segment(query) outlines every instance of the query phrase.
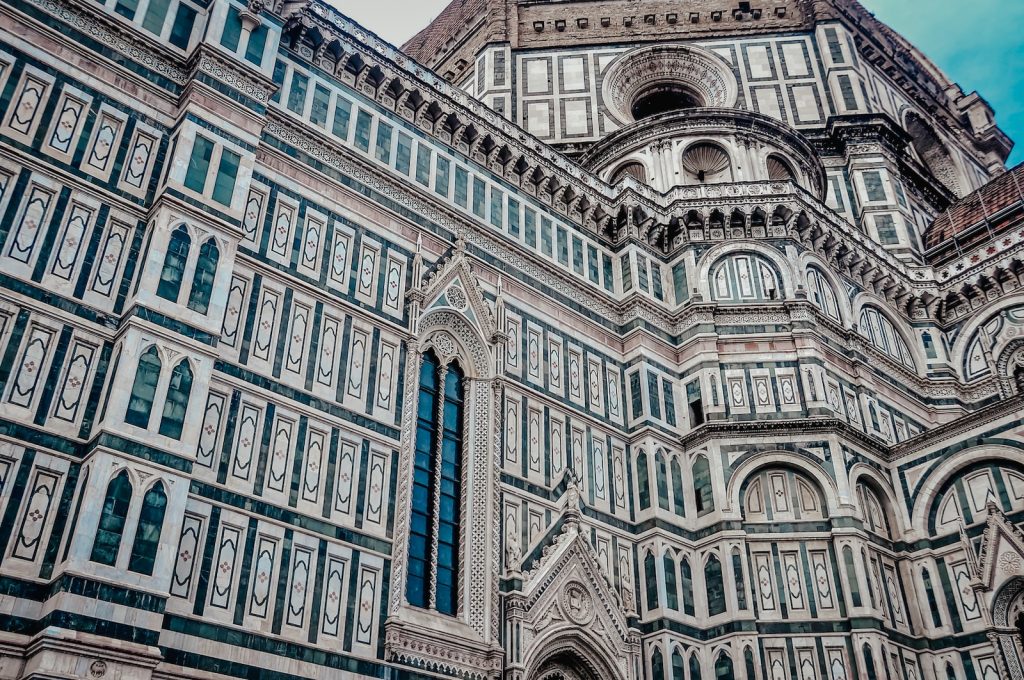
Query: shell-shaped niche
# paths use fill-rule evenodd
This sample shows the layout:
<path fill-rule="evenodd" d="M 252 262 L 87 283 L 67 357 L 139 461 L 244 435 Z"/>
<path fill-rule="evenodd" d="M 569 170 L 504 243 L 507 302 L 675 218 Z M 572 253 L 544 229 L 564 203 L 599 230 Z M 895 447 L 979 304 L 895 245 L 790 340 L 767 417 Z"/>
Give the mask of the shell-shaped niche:
<path fill-rule="evenodd" d="M 697 143 L 687 149 L 682 158 L 682 166 L 692 180 L 698 183 L 713 183 L 726 182 L 731 180 L 730 158 L 726 151 L 720 146 L 710 143 Z"/>

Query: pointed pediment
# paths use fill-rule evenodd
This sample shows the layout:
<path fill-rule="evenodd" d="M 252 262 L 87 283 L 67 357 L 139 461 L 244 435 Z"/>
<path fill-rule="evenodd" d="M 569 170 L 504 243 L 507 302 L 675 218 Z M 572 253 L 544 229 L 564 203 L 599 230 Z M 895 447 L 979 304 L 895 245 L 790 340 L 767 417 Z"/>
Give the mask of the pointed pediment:
<path fill-rule="evenodd" d="M 459 241 L 451 251 L 437 262 L 434 267 L 425 273 L 423 284 L 418 291 L 422 312 L 426 314 L 432 311 L 442 309 L 455 311 L 467 318 L 487 342 L 494 342 L 497 329 L 491 309 L 486 301 L 465 251 L 463 242 Z"/>
<path fill-rule="evenodd" d="M 532 618 L 536 624 L 546 625 L 557 618 L 574 625 L 588 628 L 614 649 L 622 645 L 629 635 L 629 626 L 619 595 L 606 574 L 592 545 L 581 532 L 579 522 L 572 517 L 552 539 L 524 577 L 522 591 L 527 618 Z"/>
<path fill-rule="evenodd" d="M 1007 580 L 1016 577 L 1024 576 L 1024 532 L 1010 521 L 995 502 L 987 503 L 988 515 L 986 526 L 983 534 L 977 562 L 980 580 L 987 590 L 996 589 Z"/>

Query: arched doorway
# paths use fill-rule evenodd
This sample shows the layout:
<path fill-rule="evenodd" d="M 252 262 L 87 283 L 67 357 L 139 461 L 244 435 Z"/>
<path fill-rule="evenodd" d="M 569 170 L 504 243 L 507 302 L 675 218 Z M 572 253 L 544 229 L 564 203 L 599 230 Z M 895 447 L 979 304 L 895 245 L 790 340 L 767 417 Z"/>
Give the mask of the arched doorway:
<path fill-rule="evenodd" d="M 527 664 L 526 680 L 625 680 L 622 672 L 615 667 L 614 661 L 588 639 L 585 631 L 581 629 L 577 631 L 564 630 L 554 639 L 548 641 L 534 657 L 534 662 Z"/>
<path fill-rule="evenodd" d="M 534 677 L 538 680 L 603 680 L 592 672 L 584 660 L 571 653 L 564 652 L 552 656 L 545 660 L 538 670 Z"/>
<path fill-rule="evenodd" d="M 1024 678 L 1024 577 L 1017 577 L 1004 584 L 994 599 L 993 604 L 992 620 L 995 631 L 995 638 L 1009 678 Z"/>

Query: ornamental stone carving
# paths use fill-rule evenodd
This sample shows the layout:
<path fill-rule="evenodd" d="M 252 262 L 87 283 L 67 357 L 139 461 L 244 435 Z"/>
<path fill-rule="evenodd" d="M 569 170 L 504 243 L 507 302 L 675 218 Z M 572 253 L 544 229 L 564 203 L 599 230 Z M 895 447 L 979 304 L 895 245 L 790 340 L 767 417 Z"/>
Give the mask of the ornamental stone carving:
<path fill-rule="evenodd" d="M 725 62 L 715 54 L 691 45 L 655 45 L 623 54 L 612 65 L 603 81 L 603 96 L 608 109 L 619 121 L 630 122 L 634 120 L 632 108 L 638 96 L 652 87 L 660 85 L 676 85 L 692 92 L 703 107 L 728 108 L 734 106 L 737 96 L 737 84 L 731 70 Z"/>

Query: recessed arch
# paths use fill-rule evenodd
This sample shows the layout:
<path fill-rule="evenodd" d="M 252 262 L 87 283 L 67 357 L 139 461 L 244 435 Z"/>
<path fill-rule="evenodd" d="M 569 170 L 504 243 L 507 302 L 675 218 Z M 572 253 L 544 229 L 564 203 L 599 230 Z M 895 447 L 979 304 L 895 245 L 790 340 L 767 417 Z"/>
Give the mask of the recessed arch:
<path fill-rule="evenodd" d="M 939 498 L 944 495 L 950 484 L 969 467 L 987 462 L 996 462 L 1002 464 L 1019 465 L 1024 453 L 1024 445 L 1004 440 L 1000 442 L 981 442 L 976 446 L 949 453 L 937 459 L 937 463 L 921 477 L 911 492 L 913 512 L 908 526 L 926 529 L 929 525 L 929 514 Z"/>
<path fill-rule="evenodd" d="M 697 280 L 700 292 L 708 299 L 712 299 L 712 293 L 710 283 L 710 273 L 713 266 L 720 260 L 728 255 L 745 253 L 759 255 L 770 263 L 779 281 L 779 292 L 778 299 L 792 299 L 795 286 L 790 263 L 782 259 L 784 254 L 768 246 L 752 241 L 732 241 L 719 244 L 709 249 L 697 262 Z"/>
<path fill-rule="evenodd" d="M 649 175 L 645 164 L 638 160 L 632 159 L 622 163 L 610 173 L 608 183 L 612 185 L 616 185 L 627 177 L 631 177 L 641 184 L 647 184 Z"/>
<path fill-rule="evenodd" d="M 909 334 L 902 320 L 898 321 L 880 304 L 863 294 L 857 298 L 857 331 L 871 346 L 895 362 L 916 373 L 919 366 L 924 363 L 920 354 L 919 343 L 908 341 Z"/>
<path fill-rule="evenodd" d="M 741 497 L 744 484 L 762 469 L 770 467 L 791 468 L 802 472 L 815 481 L 823 495 L 827 516 L 834 516 L 838 509 L 838 492 L 835 480 L 815 461 L 809 456 L 785 451 L 759 452 L 742 456 L 732 471 L 726 486 L 726 497 L 729 504 L 724 510 L 738 513 L 741 506 Z"/>
<path fill-rule="evenodd" d="M 688 145 L 683 151 L 681 157 L 681 165 L 686 174 L 687 184 L 713 184 L 729 182 L 733 180 L 733 161 L 728 151 L 721 144 L 712 141 L 702 140 Z"/>
<path fill-rule="evenodd" d="M 958 196 L 963 196 L 963 191 L 957 165 L 947 145 L 928 122 L 916 112 L 908 111 L 904 117 L 904 126 L 911 139 L 911 148 L 918 159 L 944 186 Z"/>
<path fill-rule="evenodd" d="M 626 680 L 619 670 L 612 654 L 605 648 L 601 641 L 576 628 L 567 630 L 552 626 L 547 633 L 534 642 L 533 650 L 525 661 L 526 672 L 524 678 L 557 678 L 566 676 L 552 675 L 559 665 L 567 665 L 578 673 L 583 670 L 582 680 Z"/>

